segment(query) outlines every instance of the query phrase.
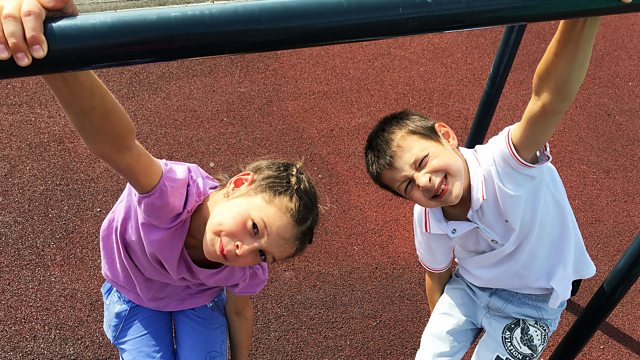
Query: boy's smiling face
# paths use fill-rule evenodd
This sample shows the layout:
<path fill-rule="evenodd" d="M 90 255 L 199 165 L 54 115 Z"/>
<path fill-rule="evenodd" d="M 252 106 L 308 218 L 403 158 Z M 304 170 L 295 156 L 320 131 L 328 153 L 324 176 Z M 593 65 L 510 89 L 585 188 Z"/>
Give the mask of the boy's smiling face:
<path fill-rule="evenodd" d="M 466 163 L 457 148 L 458 144 L 457 138 L 452 130 L 443 123 L 437 123 L 436 129 L 440 135 L 442 142 L 436 142 L 419 135 L 403 133 L 399 135 L 395 142 L 392 166 L 383 172 L 381 177 L 383 182 L 402 196 L 415 203 L 427 208 L 446 207 L 461 205 L 465 189 L 469 189 L 469 181 L 466 169 Z"/>

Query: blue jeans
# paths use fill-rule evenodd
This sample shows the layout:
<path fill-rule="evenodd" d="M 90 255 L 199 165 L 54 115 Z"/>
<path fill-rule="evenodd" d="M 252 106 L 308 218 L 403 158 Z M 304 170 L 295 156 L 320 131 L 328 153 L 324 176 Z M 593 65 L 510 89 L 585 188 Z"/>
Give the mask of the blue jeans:
<path fill-rule="evenodd" d="M 120 359 L 126 360 L 130 359 L 141 360 L 147 359 L 188 360 L 194 359 L 213 360 L 227 360 L 228 325 L 225 310 L 226 297 L 223 290 L 209 304 L 187 310 L 167 312 L 154 310 L 138 305 L 127 298 L 109 283 L 105 282 L 101 289 L 104 302 L 104 330 L 108 338 L 117 348 L 120 354 Z"/>
<path fill-rule="evenodd" d="M 502 289 L 495 289 L 478 287 L 470 283 L 456 271 L 445 287 L 444 292 L 437 303 L 423 333 L 416 359 L 461 359 L 470 346 L 483 329 L 485 334 L 480 338 L 473 354 L 472 360 L 529 360 L 538 359 L 547 344 L 549 337 L 557 327 L 561 314 L 566 306 L 566 300 L 560 307 L 553 309 L 547 306 L 551 294 L 524 294 Z"/>

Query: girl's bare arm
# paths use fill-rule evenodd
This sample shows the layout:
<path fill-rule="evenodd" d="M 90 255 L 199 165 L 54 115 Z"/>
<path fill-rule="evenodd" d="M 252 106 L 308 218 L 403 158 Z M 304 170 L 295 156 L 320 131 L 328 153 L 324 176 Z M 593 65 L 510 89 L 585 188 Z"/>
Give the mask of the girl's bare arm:
<path fill-rule="evenodd" d="M 93 72 L 78 72 L 49 75 L 43 77 L 55 95 L 58 101 L 71 123 L 75 128 L 91 152 L 104 161 L 116 171 L 140 193 L 145 193 L 151 191 L 159 181 L 162 173 L 161 165 L 136 139 L 135 128 L 128 115 L 119 103 Z"/>
<path fill-rule="evenodd" d="M 231 350 L 231 359 L 236 360 L 243 360 L 248 359 L 251 345 L 253 328 L 253 309 L 250 297 L 246 296 L 237 296 L 230 292 L 227 292 L 227 297 L 226 312 L 228 320 L 230 346 Z"/>

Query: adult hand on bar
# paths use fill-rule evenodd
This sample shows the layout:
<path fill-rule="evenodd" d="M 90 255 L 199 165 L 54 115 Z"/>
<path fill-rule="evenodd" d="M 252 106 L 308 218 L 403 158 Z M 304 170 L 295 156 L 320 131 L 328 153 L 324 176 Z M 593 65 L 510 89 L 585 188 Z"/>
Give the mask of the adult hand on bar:
<path fill-rule="evenodd" d="M 55 16 L 63 16 L 78 15 L 78 9 L 73 0 L 0 0 L 0 60 L 7 60 L 12 57 L 19 66 L 25 67 L 31 64 L 33 58 L 42 59 L 47 55 L 48 45 L 44 35 L 43 21 L 48 15 Z"/>

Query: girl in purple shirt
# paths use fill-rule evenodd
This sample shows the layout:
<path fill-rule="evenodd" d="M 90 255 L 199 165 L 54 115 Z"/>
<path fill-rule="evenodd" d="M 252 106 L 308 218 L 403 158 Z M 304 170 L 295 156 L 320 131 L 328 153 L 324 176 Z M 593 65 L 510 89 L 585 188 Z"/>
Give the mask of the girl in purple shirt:
<path fill-rule="evenodd" d="M 318 217 L 317 195 L 311 179 L 301 171 L 300 165 L 282 161 L 263 160 L 253 163 L 242 172 L 228 179 L 216 180 L 196 165 L 156 159 L 136 140 L 134 125 L 112 94 L 91 71 L 49 75 L 43 77 L 90 151 L 107 163 L 129 183 L 101 227 L 102 272 L 106 279 L 102 289 L 105 306 L 104 329 L 109 339 L 118 349 L 122 359 L 227 359 L 227 337 L 233 359 L 248 359 L 252 335 L 253 311 L 249 296 L 259 292 L 266 283 L 268 265 L 300 254 L 312 240 Z M 42 3 L 36 1 L 0 0 L 1 23 L 0 40 L 0 60 L 12 58 L 21 66 L 28 66 L 33 59 L 46 56 L 47 47 L 42 28 L 45 10 L 56 10 L 69 15 L 78 14 L 73 0 Z"/>

